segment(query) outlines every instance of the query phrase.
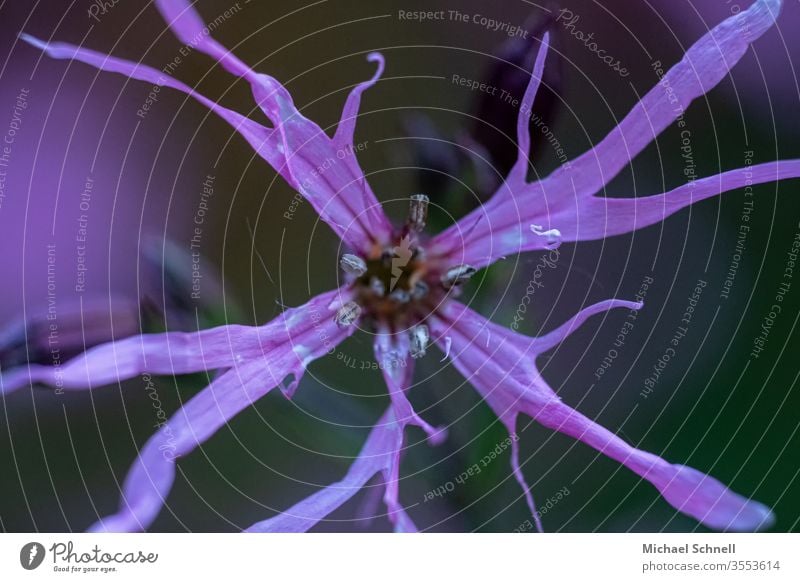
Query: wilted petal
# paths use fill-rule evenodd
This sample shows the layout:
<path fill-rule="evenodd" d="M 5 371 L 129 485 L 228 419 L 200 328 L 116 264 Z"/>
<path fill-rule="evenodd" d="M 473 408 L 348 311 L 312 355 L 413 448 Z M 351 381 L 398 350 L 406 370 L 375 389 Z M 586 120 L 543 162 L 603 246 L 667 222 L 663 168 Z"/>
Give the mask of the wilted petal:
<path fill-rule="evenodd" d="M 92 527 L 91 531 L 137 531 L 147 528 L 158 514 L 174 481 L 176 458 L 186 455 L 205 441 L 237 414 L 290 377 L 292 386 L 296 386 L 310 362 L 324 355 L 354 331 L 353 327 L 342 329 L 334 323 L 332 313 L 328 313 L 332 292 L 317 297 L 302 307 L 288 310 L 274 321 L 259 329 L 263 333 L 254 340 L 257 351 L 235 359 L 232 368 L 217 378 L 206 388 L 190 400 L 147 442 L 125 480 L 120 508 L 116 514 L 102 519 Z"/>
<path fill-rule="evenodd" d="M 450 302 L 441 317 L 431 321 L 431 330 L 438 343 L 444 344 L 447 337 L 451 343 L 451 359 L 454 365 L 477 389 L 512 433 L 518 413 L 525 413 L 543 425 L 573 437 L 616 460 L 652 483 L 672 506 L 712 528 L 735 531 L 755 531 L 769 526 L 773 519 L 770 510 L 763 505 L 734 493 L 713 478 L 682 465 L 673 465 L 655 455 L 634 448 L 615 435 L 563 403 L 541 376 L 535 364 L 536 357 L 562 340 L 591 314 L 615 307 L 639 308 L 641 304 L 620 301 L 602 303 L 589 308 L 544 338 L 541 343 L 491 323 L 478 314 L 455 302 Z M 488 332 L 490 340 L 483 341 Z"/>
<path fill-rule="evenodd" d="M 590 240 L 629 232 L 655 223 L 695 202 L 743 186 L 742 176 L 750 171 L 754 173 L 753 183 L 800 177 L 800 162 L 794 160 L 774 162 L 733 171 L 700 180 L 659 196 L 627 199 L 612 199 L 595 197 L 633 158 L 681 115 L 691 102 L 717 85 L 746 52 L 747 48 L 773 24 L 781 6 L 780 0 L 757 0 L 750 8 L 729 18 L 708 33 L 689 49 L 682 60 L 665 74 L 661 82 L 648 93 L 610 134 L 591 150 L 563 166 L 541 181 L 528 183 L 520 171 L 512 172 L 490 201 L 436 237 L 431 251 L 454 263 L 467 263 L 480 268 L 502 257 L 524 251 L 552 248 L 564 241 Z"/>

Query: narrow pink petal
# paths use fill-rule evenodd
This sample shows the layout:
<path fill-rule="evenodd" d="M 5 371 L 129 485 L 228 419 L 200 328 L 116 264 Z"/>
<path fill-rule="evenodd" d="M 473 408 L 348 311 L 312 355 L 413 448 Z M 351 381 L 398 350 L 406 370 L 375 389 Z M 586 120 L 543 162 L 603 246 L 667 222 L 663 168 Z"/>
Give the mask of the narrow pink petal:
<path fill-rule="evenodd" d="M 399 447 L 391 454 L 391 459 L 388 467 L 383 471 L 385 486 L 384 502 L 387 507 L 387 515 L 390 521 L 393 524 L 395 533 L 414 533 L 418 531 L 416 526 L 407 513 L 399 499 L 400 467 L 404 438 Z"/>
<path fill-rule="evenodd" d="M 706 34 L 687 51 L 682 60 L 668 71 L 657 85 L 644 96 L 614 130 L 592 149 L 552 174 L 547 181 L 563 190 L 562 195 L 570 199 L 576 196 L 590 196 L 598 192 L 623 169 L 651 142 L 681 115 L 694 99 L 703 95 L 716 86 L 740 60 L 750 46 L 773 25 L 781 9 L 782 0 L 757 0 L 747 9 L 728 18 Z"/>
<path fill-rule="evenodd" d="M 79 61 L 103 71 L 120 74 L 132 79 L 143 81 L 154 85 L 170 87 L 188 95 L 207 107 L 226 121 L 240 134 L 246 139 L 257 153 L 275 168 L 281 168 L 285 163 L 285 158 L 279 151 L 280 137 L 273 129 L 267 128 L 234 111 L 220 105 L 198 93 L 185 84 L 160 71 L 148 66 L 113 57 L 88 49 L 60 42 L 47 43 L 24 33 L 19 38 L 43 51 L 52 58 Z"/>
<path fill-rule="evenodd" d="M 682 209 L 702 200 L 748 186 L 788 179 L 800 178 L 800 160 L 781 160 L 738 169 L 694 181 L 663 194 L 636 198 L 603 198 L 591 197 L 578 202 L 576 214 L 574 209 L 556 212 L 553 219 L 559 226 L 564 240 L 574 241 L 600 239 L 610 236 L 631 232 L 660 222 Z"/>
<path fill-rule="evenodd" d="M 356 494 L 377 473 L 387 471 L 392 466 L 395 453 L 402 448 L 404 427 L 397 421 L 391 406 L 377 423 L 371 432 L 357 459 L 353 462 L 346 475 L 341 481 L 334 483 L 304 499 L 287 510 L 269 519 L 256 523 L 245 531 L 251 532 L 305 532 Z"/>
<path fill-rule="evenodd" d="M 414 361 L 410 356 L 410 341 L 407 333 L 392 334 L 382 329 L 377 335 L 374 343 L 376 359 L 380 366 L 389 392 L 395 416 L 403 426 L 410 424 L 423 428 L 431 444 L 440 444 L 446 437 L 446 430 L 434 428 L 420 417 L 413 408 L 405 393 L 411 387 L 413 379 Z M 393 452 L 390 466 L 384 470 L 384 479 L 386 486 L 384 501 L 387 506 L 389 519 L 394 524 L 396 532 L 416 532 L 416 527 L 399 501 L 399 469 L 403 450 L 399 448 Z"/>
<path fill-rule="evenodd" d="M 605 313 L 614 309 L 623 308 L 637 310 L 643 307 L 643 303 L 617 299 L 611 299 L 602 301 L 584 308 L 567 321 L 553 330 L 538 337 L 529 337 L 517 333 L 508 327 L 494 323 L 457 301 L 449 301 L 441 308 L 441 317 L 452 325 L 458 324 L 462 330 L 468 330 L 478 344 L 481 338 L 488 338 L 487 342 L 502 341 L 515 350 L 514 357 L 521 359 L 528 354 L 533 358 L 557 346 L 578 329 L 592 316 Z M 436 324 L 441 332 L 447 335 L 442 328 L 442 323 Z"/>
<path fill-rule="evenodd" d="M 391 226 L 358 166 L 352 146 L 354 120 L 362 92 L 377 81 L 383 69 L 383 57 L 373 52 L 368 58 L 379 63 L 379 70 L 372 80 L 356 87 L 345 105 L 344 117 L 344 130 L 340 121 L 340 129 L 346 137 L 349 128 L 349 141 L 328 138 L 316 124 L 302 116 L 295 106 L 288 91 L 275 79 L 267 75 L 256 73 L 216 41 L 205 31 L 202 19 L 188 0 L 158 0 L 157 5 L 162 15 L 180 40 L 195 47 L 213 58 L 232 73 L 244 77 L 251 85 L 254 96 L 281 136 L 286 165 L 276 168 L 299 192 L 305 196 L 320 215 L 344 241 L 359 251 L 367 252 L 374 243 L 386 244 L 391 233 Z"/>
<path fill-rule="evenodd" d="M 165 502 L 175 478 L 175 459 L 187 454 L 206 440 L 233 417 L 274 388 L 276 384 L 271 376 L 278 375 L 282 372 L 290 372 L 291 368 L 280 369 L 265 358 L 245 363 L 223 374 L 192 399 L 162 427 L 144 446 L 125 480 L 119 512 L 103 518 L 89 528 L 89 532 L 132 532 L 144 530 L 153 522 Z"/>
<path fill-rule="evenodd" d="M 406 391 L 410 388 L 413 380 L 414 360 L 409 356 L 410 341 L 407 333 L 392 334 L 386 331 L 382 331 L 377 334 L 374 345 L 376 360 L 381 368 L 398 421 L 404 424 L 411 424 L 422 428 L 426 433 L 433 444 L 441 442 L 445 436 L 440 429 L 434 428 L 420 417 L 413 408 L 406 395 Z"/>
<path fill-rule="evenodd" d="M 528 183 L 520 171 L 513 172 L 486 205 L 475 210 L 435 238 L 431 246 L 431 253 L 455 264 L 466 263 L 476 267 L 483 267 L 503 257 L 526 251 L 552 248 L 564 241 L 590 240 L 632 231 L 650 225 L 697 201 L 736 188 L 735 174 L 749 170 L 736 171 L 701 180 L 664 195 L 637 199 L 592 198 L 651 142 L 680 116 L 693 100 L 709 91 L 721 81 L 746 52 L 750 45 L 772 26 L 780 10 L 781 0 L 757 0 L 747 9 L 729 18 L 710 31 L 689 49 L 682 60 L 666 73 L 659 84 L 650 90 L 614 130 L 595 147 L 538 182 Z M 770 168 L 779 167 L 768 181 L 798 176 L 797 161 L 768 163 L 755 169 L 770 173 Z"/>
<path fill-rule="evenodd" d="M 540 533 L 544 531 L 540 516 L 535 503 L 531 489 L 525 478 L 519 463 L 519 440 L 516 434 L 515 423 L 516 425 L 516 414 L 513 423 L 509 429 L 509 433 L 512 435 L 511 450 L 511 462 L 512 472 L 515 478 L 522 489 L 530 512 L 533 517 L 537 529 Z"/>
<path fill-rule="evenodd" d="M 264 335 L 256 340 L 255 345 L 261 350 L 256 357 L 238 358 L 232 367 L 184 405 L 145 445 L 125 480 L 120 508 L 116 514 L 102 519 L 92 526 L 91 531 L 138 531 L 147 528 L 155 518 L 163 505 L 174 480 L 176 458 L 184 456 L 204 442 L 240 412 L 290 377 L 296 386 L 309 362 L 323 356 L 355 330 L 354 326 L 342 329 L 333 321 L 333 314 L 326 312 L 334 292 L 318 296 L 303 306 L 287 311 L 262 329 Z"/>
<path fill-rule="evenodd" d="M 386 244 L 391 233 L 391 226 L 355 160 L 356 150 L 350 145 L 338 145 L 314 123 L 302 116 L 295 107 L 287 90 L 273 78 L 250 70 L 242 71 L 243 64 L 237 60 L 224 59 L 224 66 L 234 72 L 244 74 L 250 83 L 256 100 L 276 127 L 266 128 L 229 109 L 221 106 L 194 91 L 186 85 L 155 69 L 64 43 L 46 43 L 23 33 L 21 38 L 54 58 L 78 60 L 102 70 L 122 74 L 130 78 L 176 89 L 190 95 L 226 120 L 250 143 L 254 150 L 307 199 L 323 220 L 351 247 L 366 254 L 374 244 Z M 182 34 L 193 30 L 198 16 L 181 10 L 178 20 Z M 225 50 L 214 43 L 202 45 L 208 51 Z"/>
<path fill-rule="evenodd" d="M 341 294 L 340 289 L 319 295 L 301 307 L 288 309 L 267 325 L 258 327 L 231 325 L 195 332 L 173 332 L 135 336 L 97 346 L 59 367 L 39 365 L 22 366 L 0 373 L 0 393 L 6 394 L 35 382 L 68 390 L 92 389 L 123 381 L 143 373 L 163 375 L 178 375 L 230 367 L 247 359 L 258 358 L 283 345 L 291 345 L 300 359 L 304 360 L 311 351 L 306 345 L 315 343 L 315 336 L 329 326 L 332 333 L 337 329 L 333 323 L 334 311 L 330 306 Z M 315 325 L 311 315 L 324 321 Z"/>
<path fill-rule="evenodd" d="M 281 514 L 253 525 L 246 531 L 257 532 L 297 532 L 306 531 L 348 500 L 379 472 L 385 485 L 384 501 L 388 511 L 387 515 L 397 532 L 413 532 L 418 530 L 399 500 L 400 465 L 403 449 L 405 428 L 409 423 L 418 426 L 425 431 L 431 444 L 438 444 L 446 434 L 444 430 L 432 427 L 414 411 L 405 393 L 411 385 L 413 374 L 413 364 L 409 357 L 409 343 L 407 334 L 389 334 L 385 330 L 378 333 L 375 343 L 376 358 L 383 371 L 391 399 L 391 405 L 372 431 L 360 453 L 343 479 L 315 493 Z"/>
<path fill-rule="evenodd" d="M 605 313 L 611 310 L 621 308 L 626 308 L 632 310 L 638 310 L 643 307 L 643 303 L 616 299 L 612 299 L 599 302 L 583 309 L 563 324 L 552 331 L 546 334 L 533 339 L 531 349 L 533 353 L 537 355 L 556 347 L 574 332 L 578 329 L 592 316 Z M 523 337 L 516 334 L 516 341 Z"/>
<path fill-rule="evenodd" d="M 609 431 L 595 423 L 563 403 L 538 372 L 534 360 L 539 353 L 554 346 L 559 338 L 563 339 L 592 313 L 599 313 L 601 304 L 607 308 L 620 307 L 636 308 L 639 304 L 604 302 L 586 310 L 550 334 L 540 343 L 510 331 L 501 331 L 478 314 L 459 304 L 449 307 L 443 318 L 433 318 L 431 325 L 432 335 L 440 345 L 449 337 L 451 344 L 451 359 L 455 367 L 472 383 L 507 426 L 514 426 L 516 415 L 523 412 L 545 426 L 576 438 L 624 465 L 653 484 L 673 507 L 714 529 L 737 531 L 755 531 L 769 526 L 774 518 L 766 506 L 736 494 L 711 477 L 682 465 L 673 465 L 655 455 L 634 448 Z M 491 332 L 488 342 L 484 340 L 487 331 Z"/>
<path fill-rule="evenodd" d="M 509 181 L 526 181 L 530 160 L 530 125 L 533 105 L 541 82 L 546 58 L 549 48 L 549 33 L 544 33 L 538 52 L 529 83 L 520 105 L 517 120 L 517 133 L 518 159 L 509 174 Z"/>
<path fill-rule="evenodd" d="M 615 198 L 591 197 L 549 204 L 528 204 L 529 214 L 525 214 L 521 207 L 499 207 L 490 201 L 486 208 L 486 216 L 470 231 L 447 231 L 435 239 L 431 253 L 448 256 L 453 264 L 466 263 L 478 268 L 490 264 L 501 257 L 525 251 L 551 249 L 553 243 L 598 239 L 634 231 L 661 222 L 673 214 L 697 202 L 748 186 L 790 179 L 800 178 L 800 160 L 781 160 L 744 167 L 693 181 L 663 194 L 633 198 Z M 535 234 L 530 227 L 531 223 L 557 226 L 558 236 L 554 239 L 548 238 L 547 233 Z M 557 200 L 559 192 L 547 192 L 547 199 Z M 535 185 L 540 189 L 546 183 L 542 182 Z M 549 214 L 544 214 L 544 208 L 549 208 Z M 457 224 L 465 225 L 467 218 Z"/>
<path fill-rule="evenodd" d="M 768 527 L 775 521 L 772 512 L 763 504 L 743 497 L 731 491 L 717 480 L 694 469 L 681 465 L 674 465 L 653 454 L 642 451 L 627 444 L 620 438 L 579 413 L 556 398 L 543 405 L 526 401 L 521 402 L 521 409 L 543 425 L 573 437 L 616 460 L 654 485 L 670 505 L 711 528 L 726 531 L 757 531 Z"/>
<path fill-rule="evenodd" d="M 35 383 L 61 387 L 68 390 L 81 390 L 105 386 L 125 380 L 146 372 L 161 375 L 177 375 L 229 367 L 241 359 L 260 356 L 263 352 L 259 342 L 260 328 L 232 325 L 191 333 L 177 332 L 137 336 L 97 346 L 59 367 L 36 365 L 25 366 L 5 372 L 0 377 L 0 384 L 3 393 Z"/>
<path fill-rule="evenodd" d="M 367 61 L 377 63 L 377 69 L 372 78 L 367 81 L 357 84 L 350 93 L 346 101 L 334 138 L 334 140 L 339 147 L 345 147 L 354 143 L 354 138 L 356 123 L 359 114 L 361 99 L 363 92 L 376 84 L 382 75 L 385 67 L 385 60 L 381 53 L 373 52 L 367 55 Z"/>
<path fill-rule="evenodd" d="M 303 195 L 344 241 L 365 254 L 376 244 L 387 245 L 392 230 L 390 224 L 358 165 L 353 159 L 357 152 L 348 144 L 340 145 L 326 135 L 320 127 L 302 115 L 296 108 L 287 90 L 274 79 L 265 75 L 258 75 L 258 83 L 252 84 L 253 94 L 257 102 L 280 134 L 282 141 L 282 150 L 286 158 L 286 165 L 282 172 L 288 172 L 287 180 Z"/>
<path fill-rule="evenodd" d="M 155 4 L 162 16 L 178 39 L 183 43 L 208 55 L 218 62 L 228 71 L 236 76 L 249 77 L 255 73 L 239 59 L 210 36 L 203 21 L 191 2 L 184 0 L 155 0 Z"/>

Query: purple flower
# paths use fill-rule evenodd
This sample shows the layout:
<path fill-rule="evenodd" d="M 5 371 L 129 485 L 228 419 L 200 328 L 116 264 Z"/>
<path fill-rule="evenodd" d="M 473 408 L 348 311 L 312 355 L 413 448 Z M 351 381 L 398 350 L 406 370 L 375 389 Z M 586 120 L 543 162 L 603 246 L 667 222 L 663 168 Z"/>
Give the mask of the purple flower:
<path fill-rule="evenodd" d="M 589 317 L 616 308 L 640 309 L 642 304 L 614 299 L 586 307 L 562 326 L 539 338 L 529 338 L 490 322 L 456 300 L 460 285 L 479 269 L 510 253 L 554 248 L 562 242 L 598 239 L 655 224 L 686 206 L 744 185 L 800 177 L 800 160 L 779 161 L 726 172 L 659 195 L 618 200 L 597 196 L 607 183 L 678 116 L 680 109 L 715 86 L 777 17 L 781 0 L 758 0 L 748 9 L 728 19 L 700 39 L 609 135 L 589 151 L 540 181 L 528 182 L 529 146 L 528 116 L 541 79 L 548 48 L 548 36 L 544 35 L 517 121 L 518 158 L 505 182 L 487 203 L 438 236 L 426 238 L 427 196 L 411 195 L 407 222 L 399 227 L 391 226 L 353 156 L 336 155 L 351 148 L 362 92 L 377 82 L 385 64 L 379 53 L 367 57 L 379 67 L 373 78 L 355 87 L 347 99 L 338 129 L 332 138 L 298 112 L 287 90 L 273 78 L 253 71 L 208 35 L 197 13 L 186 0 L 156 0 L 158 8 L 180 40 L 216 59 L 222 67 L 250 83 L 255 100 L 274 126 L 265 127 L 196 93 L 192 88 L 151 68 L 61 43 L 45 43 L 25 35 L 25 40 L 55 58 L 75 59 L 105 70 L 176 89 L 194 97 L 230 123 L 314 208 L 351 251 L 340 258 L 346 284 L 284 313 L 263 327 L 225 326 L 195 333 L 144 335 L 96 347 L 58 369 L 34 365 L 4 372 L 0 378 L 3 394 L 35 381 L 72 390 L 95 388 L 143 373 L 174 374 L 220 369 L 220 374 L 149 440 L 127 476 L 119 511 L 92 526 L 92 530 L 130 531 L 147 528 L 159 512 L 175 476 L 174 460 L 189 453 L 244 408 L 277 386 L 290 398 L 309 363 L 331 352 L 360 326 L 375 333 L 375 355 L 384 372 L 391 404 L 372 430 L 361 452 L 343 479 L 319 491 L 275 517 L 255 524 L 247 531 L 305 531 L 336 509 L 377 474 L 385 484 L 384 502 L 397 532 L 416 530 L 398 498 L 398 475 L 406 425 L 422 427 L 432 444 L 444 438 L 444 432 L 427 424 L 413 409 L 405 393 L 411 384 L 414 359 L 424 356 L 431 340 L 441 347 L 451 362 L 476 388 L 513 435 L 519 413 L 577 439 L 621 463 L 654 485 L 670 505 L 714 529 L 750 531 L 768 527 L 774 518 L 767 507 L 732 492 L 714 478 L 633 447 L 562 402 L 537 371 L 536 357 L 559 344 Z M 535 515 L 534 500 L 519 468 L 517 439 L 512 439 L 511 466 Z"/>

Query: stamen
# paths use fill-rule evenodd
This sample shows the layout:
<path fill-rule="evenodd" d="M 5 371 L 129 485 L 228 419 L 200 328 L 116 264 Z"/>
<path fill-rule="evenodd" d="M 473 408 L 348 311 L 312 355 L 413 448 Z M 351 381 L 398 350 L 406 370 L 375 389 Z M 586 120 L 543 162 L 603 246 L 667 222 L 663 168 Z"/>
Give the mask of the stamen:
<path fill-rule="evenodd" d="M 359 318 L 361 314 L 361 308 L 355 301 L 351 301 L 344 304 L 337 312 L 335 316 L 335 322 L 340 327 L 347 327 L 355 323 Z"/>
<path fill-rule="evenodd" d="M 445 288 L 449 289 L 470 279 L 477 271 L 474 267 L 464 264 L 451 268 L 442 275 L 441 280 L 442 283 Z"/>
<path fill-rule="evenodd" d="M 430 333 L 427 325 L 423 324 L 413 326 L 410 331 L 410 354 L 412 358 L 417 359 L 422 357 L 426 354 L 426 350 L 430 339 Z"/>
<path fill-rule="evenodd" d="M 447 360 L 450 355 L 450 353 L 452 345 L 452 337 L 448 336 L 446 337 L 445 338 L 445 352 L 444 357 L 439 362 L 443 362 Z"/>
<path fill-rule="evenodd" d="M 376 277 L 372 277 L 370 280 L 370 289 L 375 295 L 379 297 L 383 297 L 386 293 L 386 289 L 384 283 L 380 279 Z"/>
<path fill-rule="evenodd" d="M 412 194 L 410 198 L 407 224 L 410 229 L 417 232 L 421 232 L 426 227 L 428 213 L 429 199 L 425 194 Z"/>
<path fill-rule="evenodd" d="M 407 303 L 411 300 L 411 296 L 406 290 L 397 288 L 389 294 L 389 298 L 397 302 L 402 303 Z"/>
<path fill-rule="evenodd" d="M 429 287 L 426 283 L 422 281 L 417 281 L 411 293 L 412 298 L 416 300 L 422 299 L 427 295 L 429 291 Z"/>
<path fill-rule="evenodd" d="M 340 265 L 342 270 L 357 277 L 362 276 L 367 270 L 367 265 L 363 259 L 353 254 L 344 254 L 340 260 Z"/>

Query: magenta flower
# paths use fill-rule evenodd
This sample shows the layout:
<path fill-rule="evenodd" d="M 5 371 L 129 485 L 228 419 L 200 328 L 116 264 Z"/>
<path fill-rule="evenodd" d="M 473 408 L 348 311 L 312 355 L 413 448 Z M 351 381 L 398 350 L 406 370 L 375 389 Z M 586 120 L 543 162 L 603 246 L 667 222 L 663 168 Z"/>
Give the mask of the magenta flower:
<path fill-rule="evenodd" d="M 548 48 L 545 34 L 521 108 L 516 131 L 520 154 L 507 179 L 488 203 L 436 237 L 425 236 L 427 196 L 411 195 L 407 222 L 395 228 L 383 213 L 354 156 L 336 155 L 353 147 L 353 134 L 362 92 L 377 82 L 385 65 L 381 54 L 367 56 L 379 67 L 373 78 L 356 86 L 347 98 L 339 125 L 332 139 L 296 109 L 287 90 L 272 77 L 255 72 L 211 38 L 188 0 L 156 0 L 157 7 L 180 40 L 209 55 L 231 73 L 249 81 L 256 101 L 273 125 L 267 128 L 196 93 L 192 88 L 152 68 L 61 43 L 46 43 L 25 35 L 24 39 L 54 58 L 78 60 L 98 68 L 187 93 L 229 122 L 315 209 L 351 251 L 340 258 L 346 284 L 284 313 L 263 327 L 225 326 L 194 333 L 143 335 L 97 347 L 57 368 L 33 365 L 4 372 L 0 377 L 3 394 L 36 381 L 70 390 L 95 388 L 143 373 L 172 374 L 220 370 L 214 381 L 193 398 L 148 441 L 128 474 L 118 512 L 95 523 L 90 530 L 131 531 L 148 528 L 160 510 L 175 477 L 175 459 L 188 454 L 234 416 L 277 386 L 290 398 L 309 363 L 331 352 L 359 327 L 375 333 L 375 355 L 384 372 L 391 402 L 344 478 L 272 518 L 254 524 L 247 531 L 306 531 L 347 500 L 377 474 L 385 484 L 384 502 L 397 532 L 416 530 L 398 498 L 399 468 L 406 426 L 422 427 L 434 444 L 445 435 L 417 416 L 405 394 L 412 381 L 414 359 L 424 356 L 431 340 L 442 348 L 449 360 L 476 388 L 513 435 L 519 413 L 573 437 L 621 463 L 654 485 L 671 506 L 715 530 L 754 531 L 769 526 L 774 518 L 768 507 L 732 492 L 714 478 L 637 449 L 562 402 L 537 371 L 536 357 L 563 341 L 589 317 L 615 308 L 640 309 L 642 304 L 614 299 L 585 308 L 562 326 L 539 338 L 529 338 L 490 322 L 455 299 L 461 282 L 503 256 L 524 251 L 551 249 L 562 242 L 599 239 L 653 225 L 690 204 L 745 185 L 800 177 L 800 160 L 778 161 L 726 172 L 659 195 L 615 200 L 598 196 L 608 182 L 679 115 L 680 109 L 715 86 L 755 40 L 773 24 L 781 6 L 780 0 L 760 0 L 703 36 L 607 137 L 589 151 L 540 181 L 528 182 L 529 150 L 528 115 L 541 79 Z M 511 466 L 535 515 L 534 500 L 519 468 L 517 439 L 512 439 Z"/>

